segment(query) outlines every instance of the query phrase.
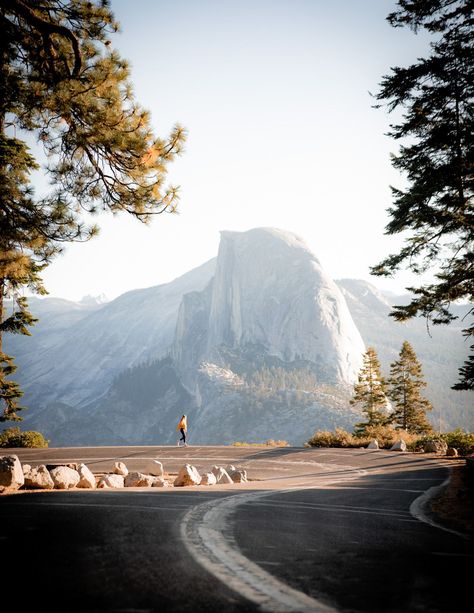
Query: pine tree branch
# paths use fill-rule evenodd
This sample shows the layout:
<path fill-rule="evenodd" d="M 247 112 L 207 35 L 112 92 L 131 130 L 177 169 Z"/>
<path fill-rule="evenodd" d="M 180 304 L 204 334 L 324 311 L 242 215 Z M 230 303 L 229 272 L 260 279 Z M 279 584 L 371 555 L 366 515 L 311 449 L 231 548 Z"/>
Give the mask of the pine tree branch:
<path fill-rule="evenodd" d="M 39 30 L 43 37 L 46 48 L 51 47 L 52 43 L 49 37 L 52 34 L 58 34 L 65 38 L 69 39 L 74 53 L 74 66 L 72 71 L 67 67 L 70 76 L 77 76 L 80 72 L 82 65 L 82 56 L 78 40 L 71 30 L 66 27 L 56 23 L 46 21 L 37 15 L 32 9 L 27 6 L 20 0 L 3 0 L 3 5 L 14 13 L 21 17 L 31 25 Z"/>

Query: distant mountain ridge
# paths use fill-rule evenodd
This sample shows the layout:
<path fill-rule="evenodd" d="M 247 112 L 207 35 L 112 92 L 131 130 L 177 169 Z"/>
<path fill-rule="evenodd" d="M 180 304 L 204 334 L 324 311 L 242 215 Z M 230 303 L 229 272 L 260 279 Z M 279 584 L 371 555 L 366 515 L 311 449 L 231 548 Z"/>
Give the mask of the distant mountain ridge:
<path fill-rule="evenodd" d="M 434 416 L 445 427 L 473 427 L 472 395 L 448 390 L 466 354 L 458 325 L 437 328 L 430 339 L 422 320 L 399 325 L 388 317 L 391 301 L 371 284 L 355 280 L 332 281 L 303 241 L 291 233 L 271 228 L 259 228 L 245 232 L 222 232 L 218 257 L 164 285 L 131 291 L 104 305 L 93 301 L 75 303 L 54 298 L 31 301 L 31 308 L 40 319 L 30 338 L 8 337 L 6 350 L 16 356 L 19 379 L 25 391 L 25 428 L 39 429 L 55 444 L 173 443 L 176 414 L 188 413 L 195 442 L 231 442 L 238 439 L 257 440 L 280 437 L 300 445 L 318 428 L 341 426 L 349 428 L 360 417 L 348 402 L 366 344 L 375 346 L 387 370 L 405 339 L 410 341 L 422 362 L 429 382 L 427 396 L 443 405 L 440 417 Z"/>

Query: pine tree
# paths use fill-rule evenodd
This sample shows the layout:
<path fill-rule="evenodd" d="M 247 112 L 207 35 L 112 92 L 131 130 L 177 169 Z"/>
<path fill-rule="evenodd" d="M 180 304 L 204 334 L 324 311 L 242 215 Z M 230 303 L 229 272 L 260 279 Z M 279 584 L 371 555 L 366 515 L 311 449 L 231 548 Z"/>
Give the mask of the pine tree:
<path fill-rule="evenodd" d="M 112 47 L 108 36 L 119 29 L 106 1 L 88 2 L 81 0 L 3 0 L 0 6 L 0 90 L 2 94 L 0 98 L 0 352 L 2 356 L 2 337 L 5 332 L 23 333 L 34 320 L 21 293 L 23 287 L 40 294 L 47 293 L 41 281 L 41 272 L 62 249 L 64 242 L 88 240 L 97 233 L 97 226 L 87 227 L 81 214 L 103 210 L 115 213 L 123 211 L 146 223 L 154 215 L 175 210 L 178 202 L 178 189 L 165 184 L 167 166 L 182 149 L 185 131 L 177 124 L 167 139 L 155 138 L 151 127 L 149 114 L 135 101 L 127 64 Z M 30 179 L 31 172 L 40 168 L 24 141 L 17 135 L 28 133 L 42 144 L 47 157 L 46 171 L 53 187 L 50 193 L 40 198 L 35 196 Z M 12 300 L 14 312 L 7 317 L 4 303 L 7 298 Z M 10 366 L 0 366 L 1 380 L 13 372 Z M 6 414 L 13 414 L 4 399 Z"/>
<path fill-rule="evenodd" d="M 474 345 L 471 345 L 470 349 L 472 353 L 464 363 L 464 365 L 459 369 L 460 377 L 459 382 L 454 385 L 452 389 L 459 390 L 474 390 Z"/>
<path fill-rule="evenodd" d="M 25 407 L 18 406 L 18 400 L 23 394 L 18 384 L 14 381 L 6 379 L 17 370 L 12 357 L 0 352 L 0 399 L 3 405 L 3 409 L 0 415 L 0 422 L 9 421 L 21 421 L 21 417 L 16 414 Z"/>
<path fill-rule="evenodd" d="M 356 432 L 362 434 L 367 427 L 378 426 L 383 425 L 387 423 L 387 412 L 388 403 L 385 391 L 385 384 L 380 372 L 380 365 L 377 354 L 374 348 L 369 347 L 363 357 L 363 364 L 359 372 L 358 381 L 354 386 L 354 395 L 351 401 L 351 405 L 358 405 L 362 407 L 362 411 L 367 415 L 367 421 L 356 424 L 355 429 Z"/>
<path fill-rule="evenodd" d="M 425 414 L 433 409 L 429 400 L 421 396 L 421 389 L 427 386 L 423 376 L 421 365 L 410 343 L 405 341 L 402 346 L 398 360 L 392 363 L 388 382 L 389 391 L 388 395 L 394 406 L 394 412 L 391 416 L 391 421 L 397 424 L 397 427 L 411 433 L 424 434 L 431 432 L 432 428 Z"/>
<path fill-rule="evenodd" d="M 407 180 L 407 187 L 403 189 L 392 188 L 394 204 L 389 210 L 391 219 L 386 228 L 386 234 L 406 233 L 406 244 L 399 252 L 388 257 L 372 269 L 372 274 L 390 276 L 404 265 L 416 274 L 431 272 L 435 281 L 408 288 L 414 296 L 409 305 L 395 306 L 392 316 L 401 321 L 420 315 L 435 324 L 448 323 L 455 318 L 449 310 L 450 303 L 465 298 L 472 304 L 474 296 L 474 216 L 473 197 L 474 175 L 473 109 L 474 79 L 474 0 L 399 0 L 397 10 L 387 17 L 393 27 L 410 26 L 415 32 L 422 28 L 433 35 L 430 55 L 405 68 L 396 66 L 389 75 L 383 78 L 377 100 L 387 106 L 389 112 L 396 110 L 405 112 L 399 124 L 391 126 L 390 136 L 403 143 L 398 154 L 393 156 L 393 166 L 404 174 Z M 474 389 L 473 369 L 463 372 L 465 386 L 455 389 Z M 464 331 L 465 336 L 473 336 L 474 328 L 471 324 Z"/>

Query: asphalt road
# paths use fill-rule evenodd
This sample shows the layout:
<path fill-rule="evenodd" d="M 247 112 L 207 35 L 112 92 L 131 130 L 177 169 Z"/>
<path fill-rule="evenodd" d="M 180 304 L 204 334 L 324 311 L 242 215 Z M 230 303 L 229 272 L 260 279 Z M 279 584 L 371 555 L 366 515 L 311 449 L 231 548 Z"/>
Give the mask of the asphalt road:
<path fill-rule="evenodd" d="M 424 492 L 446 481 L 449 462 L 432 456 L 379 451 L 356 450 L 235 448 L 231 447 L 112 447 L 15 451 L 23 463 L 61 463 L 84 460 L 94 472 L 108 471 L 119 458 L 133 471 L 144 467 L 148 457 L 162 460 L 167 473 L 174 474 L 184 462 L 192 463 L 201 470 L 230 463 L 248 468 L 250 483 L 228 486 L 22 493 L 0 497 L 0 552 L 3 592 L 15 596 L 11 611 L 220 611 L 327 611 L 362 612 L 449 611 L 464 610 L 471 597 L 470 575 L 474 559 L 474 541 L 436 525 L 437 519 L 424 514 Z"/>

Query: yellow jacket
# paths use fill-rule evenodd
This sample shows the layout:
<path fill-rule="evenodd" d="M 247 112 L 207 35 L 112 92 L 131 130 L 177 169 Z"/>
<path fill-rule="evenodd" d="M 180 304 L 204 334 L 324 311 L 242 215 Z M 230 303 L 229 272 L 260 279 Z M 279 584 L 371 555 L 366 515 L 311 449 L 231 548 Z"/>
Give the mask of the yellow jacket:
<path fill-rule="evenodd" d="M 187 420 L 186 416 L 183 416 L 177 426 L 176 430 L 179 431 L 182 429 L 186 432 L 187 430 Z"/>

